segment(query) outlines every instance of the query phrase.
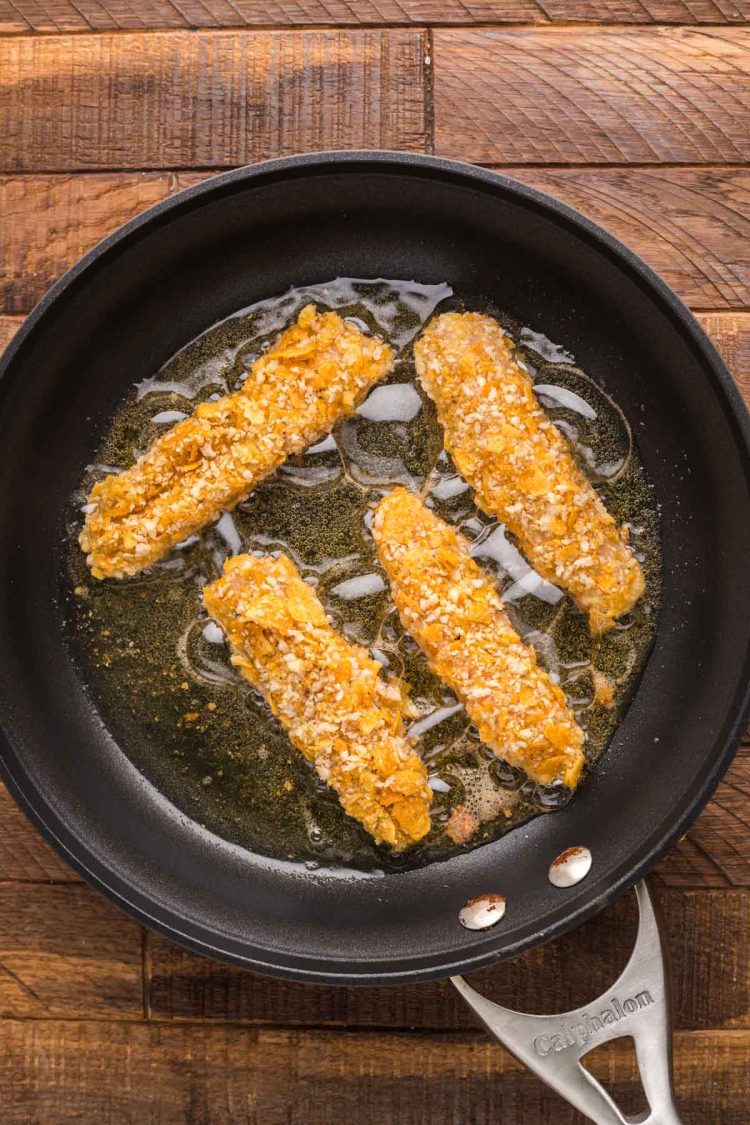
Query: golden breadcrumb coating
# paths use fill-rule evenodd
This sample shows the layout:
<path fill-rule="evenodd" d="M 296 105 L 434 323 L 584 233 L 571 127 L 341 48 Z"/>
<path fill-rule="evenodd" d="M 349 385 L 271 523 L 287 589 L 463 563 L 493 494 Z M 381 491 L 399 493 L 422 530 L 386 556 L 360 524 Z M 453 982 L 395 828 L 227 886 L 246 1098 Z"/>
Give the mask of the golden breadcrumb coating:
<path fill-rule="evenodd" d="M 282 333 L 274 347 L 256 361 L 240 391 L 199 405 L 192 414 L 157 439 L 133 466 L 94 485 L 88 498 L 88 511 L 79 541 L 95 578 L 135 575 L 167 554 L 174 546 L 245 499 L 258 482 L 276 470 L 290 454 L 297 453 L 328 432 L 338 419 L 352 413 L 370 388 L 392 369 L 393 350 L 378 338 L 368 336 L 333 312 L 318 313 L 311 304 L 302 310 L 296 323 Z"/>
<path fill-rule="evenodd" d="M 409 712 L 403 683 L 383 678 L 381 665 L 361 647 L 351 644 L 330 626 L 320 601 L 289 559 L 241 555 L 226 561 L 223 577 L 203 589 L 206 608 L 228 637 L 234 665 L 264 696 L 294 744 L 315 767 L 319 776 L 335 790 L 346 813 L 358 820 L 377 841 L 399 851 L 419 840 L 429 832 L 431 796 L 425 766 L 404 736 L 403 718 Z"/>
<path fill-rule="evenodd" d="M 471 557 L 467 541 L 425 507 L 420 499 L 399 487 L 379 503 L 372 525 L 379 557 L 388 576 L 392 595 L 404 626 L 422 648 L 434 673 L 442 679 L 464 704 L 482 739 L 498 756 L 524 769 L 533 780 L 546 785 L 559 780 L 574 789 L 584 764 L 582 749 L 584 736 L 566 702 L 564 694 L 538 663 L 535 651 L 521 641 L 506 614 L 495 585 Z"/>
<path fill-rule="evenodd" d="M 591 632 L 598 635 L 612 628 L 617 618 L 631 609 L 645 590 L 643 571 L 627 545 L 626 529 L 619 528 L 575 460 L 566 440 L 537 402 L 529 375 L 517 361 L 514 344 L 491 317 L 475 313 L 446 313 L 432 320 L 415 346 L 416 367 L 423 385 L 436 404 L 447 447 L 461 475 L 475 491 L 477 505 L 505 523 L 540 576 L 568 591 L 589 618 Z"/>

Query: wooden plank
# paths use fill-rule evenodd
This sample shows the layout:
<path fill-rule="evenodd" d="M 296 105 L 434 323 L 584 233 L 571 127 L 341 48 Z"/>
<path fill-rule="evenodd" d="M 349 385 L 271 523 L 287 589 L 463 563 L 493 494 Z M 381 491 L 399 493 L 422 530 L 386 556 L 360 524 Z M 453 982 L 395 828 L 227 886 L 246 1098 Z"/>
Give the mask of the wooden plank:
<path fill-rule="evenodd" d="M 603 23 L 730 24 L 746 22 L 750 13 L 747 0 L 465 0 L 367 0 L 363 4 L 354 0 L 176 0 L 141 0 L 137 5 L 121 0 L 0 0 L 0 33 L 45 33 L 178 28 L 215 28 L 338 25 L 346 26 L 431 24 L 436 25 L 459 25 L 578 21 Z"/>
<path fill-rule="evenodd" d="M 277 1117 L 261 1118 L 258 1112 L 258 1079 L 260 1047 L 256 1033 L 241 1030 L 215 1031 L 192 1027 L 166 1029 L 144 1023 L 111 1023 L 43 1021 L 0 1021 L 0 1088 L 3 1092 L 2 1125 L 45 1125 L 77 1121 L 110 1125 L 210 1125 L 244 1123 L 276 1125 Z M 289 1047 L 283 1040 L 272 1053 L 267 1047 L 264 1053 L 280 1086 L 291 1073 Z"/>
<path fill-rule="evenodd" d="M 97 892 L 80 885 L 42 885 L 0 884 L 0 1018 L 105 1017 L 109 1019 L 140 1018 L 143 1014 L 142 941 L 140 926 L 127 918 Z"/>
<path fill-rule="evenodd" d="M 750 307 L 750 259 L 745 251 L 750 239 L 750 171 L 743 169 L 512 169 L 511 174 L 569 203 L 614 233 L 652 265 L 688 304 L 704 309 L 741 309 Z M 55 280 L 90 247 L 135 214 L 175 190 L 207 178 L 208 173 L 99 173 L 95 174 L 0 176 L 0 313 L 27 313 Z"/>
<path fill-rule="evenodd" d="M 10 796 L 4 786 L 0 782 L 0 883 L 18 881 L 40 882 L 51 880 L 58 882 L 80 882 L 79 877 L 44 841 Z"/>
<path fill-rule="evenodd" d="M 0 169 L 28 171 L 109 168 L 225 167 L 308 149 L 362 148 L 425 149 L 424 34 L 415 30 L 296 32 L 166 32 L 85 36 L 0 38 Z"/>
<path fill-rule="evenodd" d="M 150 940 L 150 1009 L 154 1017 L 311 1026 L 392 1027 L 450 1030 L 472 1027 L 472 1020 L 448 982 L 365 989 L 303 985 L 253 975 L 190 953 L 160 935 L 152 934 Z M 675 1026 L 689 1030 L 716 1028 L 750 1029 L 750 949 L 745 938 L 750 920 L 750 891 L 698 892 L 663 891 L 659 896 L 667 919 L 674 976 Z M 505 964 L 474 974 L 470 979 L 483 994 L 500 1003 L 530 1011 L 552 1012 L 568 1010 L 604 993 L 627 962 L 634 940 L 636 913 L 632 896 L 626 896 L 586 925 L 552 943 Z M 570 967 L 586 964 L 585 982 Z"/>
<path fill-rule="evenodd" d="M 436 1041 L 419 1037 L 381 1036 L 364 1043 L 350 1036 L 283 1035 L 277 1032 L 259 1035 L 259 1051 L 267 1050 L 273 1066 L 275 1050 L 292 1047 L 293 1067 L 283 1066 L 284 1082 L 281 1087 L 271 1070 L 259 1072 L 259 1104 L 271 1120 L 282 1120 L 292 1125 L 318 1125 L 355 1120 L 361 1125 L 386 1121 L 475 1122 L 479 1125 L 580 1122 L 584 1119 L 527 1073 L 503 1051 L 483 1037 L 477 1041 L 446 1037 Z M 748 1119 L 747 1040 L 745 1034 L 677 1035 L 675 1043 L 675 1078 L 685 1125 L 719 1121 L 724 1125 L 738 1125 Z M 598 1053 L 590 1069 L 624 1103 L 635 1101 L 636 1071 L 632 1054 L 621 1041 Z"/>
<path fill-rule="evenodd" d="M 730 23 L 746 22 L 750 17 L 750 6 L 746 0 L 543 0 L 544 11 L 549 20 L 576 21 L 599 23 L 673 24 Z"/>
<path fill-rule="evenodd" d="M 254 1125 L 350 1125 L 379 1125 L 383 1123 L 509 1125 L 582 1125 L 584 1120 L 501 1049 L 479 1034 L 440 1037 L 271 1031 L 241 1028 L 46 1021 L 3 1021 L 0 1025 L 0 1085 L 3 1090 L 3 1125 L 22 1125 L 73 1120 L 115 1122 L 119 1125 L 250 1122 Z M 675 1042 L 675 1077 L 680 1108 L 686 1125 L 721 1121 L 723 1125 L 745 1125 L 750 1108 L 747 1080 L 748 1032 L 679 1033 Z M 622 1040 L 597 1051 L 590 1068 L 624 1104 L 633 1101 L 637 1081 L 633 1053 Z"/>
<path fill-rule="evenodd" d="M 136 214 L 162 199 L 175 188 L 175 177 L 167 173 L 149 174 L 0 177 L 0 309 L 7 313 L 28 312 L 58 277 L 96 243 Z"/>
<path fill-rule="evenodd" d="M 304 1125 L 356 1121 L 362 1125 L 386 1121 L 447 1122 L 475 1122 L 479 1125 L 582 1122 L 582 1118 L 488 1039 L 442 1037 L 438 1040 L 414 1036 L 355 1037 L 265 1032 L 258 1035 L 259 1053 L 268 1051 L 271 1069 L 259 1068 L 258 1087 L 259 1118 Z M 685 1124 L 719 1120 L 725 1125 L 746 1120 L 748 1096 L 746 1074 L 748 1043 L 745 1034 L 678 1036 L 675 1043 L 675 1077 Z M 633 1101 L 636 1074 L 633 1055 L 619 1042 L 600 1052 L 590 1068 L 623 1102 Z M 283 1060 L 280 1082 L 272 1067 L 289 1050 L 291 1066 Z"/>
<path fill-rule="evenodd" d="M 705 313 L 698 315 L 698 319 L 716 347 L 741 390 L 746 402 L 750 407 L 750 313 L 736 314 Z"/>
<path fill-rule="evenodd" d="M 535 0 L 367 0 L 192 0 L 141 0 L 137 5 L 119 0 L 0 0 L 0 32 L 106 31 L 169 28 L 202 28 L 344 26 L 437 24 L 507 23 L 545 21 L 546 17 L 540 3 Z M 701 0 L 701 6 L 704 10 L 734 7 L 723 0 L 716 4 Z M 730 16 L 715 15 L 712 20 L 740 19 Z M 635 0 L 625 0 L 626 4 L 635 5 Z"/>
<path fill-rule="evenodd" d="M 136 5 L 124 0 L 0 0 L 0 33 L 97 31 L 126 29 L 183 28 L 194 26 L 214 27 L 223 25 L 212 17 L 211 7 L 224 7 L 227 21 L 223 26 L 234 26 L 235 21 L 230 22 L 232 5 L 228 3 L 211 4 L 207 7 L 200 1 L 176 4 L 166 0 L 140 0 Z M 192 23 L 185 7 L 203 15 L 200 24 Z"/>
<path fill-rule="evenodd" d="M 512 168 L 509 174 L 563 200 L 612 232 L 647 261 L 688 304 L 701 309 L 744 308 L 750 306 L 750 258 L 745 250 L 750 238 L 750 171 L 743 169 L 567 169 L 557 170 Z"/>
<path fill-rule="evenodd" d="M 742 747 L 715 795 L 688 833 L 688 839 L 693 850 L 692 869 L 687 875 L 682 868 L 681 846 L 659 866 L 659 873 L 664 882 L 674 886 L 690 884 L 696 885 L 695 876 L 699 868 L 703 875 L 699 885 L 719 885 L 713 878 L 719 877 L 725 885 L 750 887 L 750 752 L 747 747 Z"/>
<path fill-rule="evenodd" d="M 750 160 L 750 29 L 623 29 L 567 27 L 505 30 L 436 31 L 434 37 L 435 146 L 439 154 L 486 163 L 525 164 L 732 163 Z"/>
<path fill-rule="evenodd" d="M 5 349 L 23 321 L 23 317 L 17 316 L 0 316 L 0 353 Z"/>

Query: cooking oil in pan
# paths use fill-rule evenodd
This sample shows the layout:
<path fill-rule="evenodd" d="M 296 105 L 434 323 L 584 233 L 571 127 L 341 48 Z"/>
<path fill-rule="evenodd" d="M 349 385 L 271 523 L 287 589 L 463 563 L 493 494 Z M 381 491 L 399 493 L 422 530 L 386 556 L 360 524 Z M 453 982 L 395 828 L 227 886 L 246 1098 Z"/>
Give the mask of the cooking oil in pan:
<path fill-rule="evenodd" d="M 176 805 L 211 830 L 256 852 L 318 864 L 394 868 L 422 864 L 481 844 L 566 802 L 566 790 L 536 785 L 483 747 L 461 704 L 429 670 L 419 649 L 399 624 L 369 530 L 373 507 L 396 483 L 424 492 L 435 511 L 471 540 L 474 556 L 497 580 L 514 625 L 563 689 L 587 737 L 587 767 L 593 767 L 621 718 L 652 645 L 658 609 L 660 563 L 656 504 L 625 419 L 617 406 L 563 348 L 480 301 L 462 303 L 446 285 L 340 279 L 261 302 L 218 324 L 180 351 L 159 372 L 137 384 L 120 408 L 71 506 L 69 563 L 71 642 L 101 716 L 138 768 Z M 91 578 L 77 544 L 85 498 L 95 479 L 132 463 L 153 439 L 203 401 L 239 388 L 255 359 L 311 300 L 386 338 L 399 357 L 387 384 L 374 388 L 357 413 L 258 487 L 245 503 L 187 541 L 142 577 L 104 583 Z M 593 641 L 584 618 L 566 595 L 534 573 L 502 525 L 482 514 L 444 450 L 434 409 L 415 376 L 411 343 L 436 310 L 478 308 L 496 315 L 520 346 L 541 403 L 572 443 L 577 456 L 615 517 L 631 526 L 631 542 L 648 576 L 646 594 L 635 609 L 604 637 Z M 366 645 L 388 670 L 406 678 L 419 713 L 410 730 L 428 767 L 434 798 L 430 836 L 405 856 L 390 856 L 341 810 L 337 800 L 288 740 L 261 698 L 232 669 L 222 634 L 201 608 L 201 586 L 219 576 L 226 557 L 245 551 L 286 552 L 317 591 L 336 628 L 351 640 Z M 604 706 L 602 687 L 613 689 L 613 707 Z"/>

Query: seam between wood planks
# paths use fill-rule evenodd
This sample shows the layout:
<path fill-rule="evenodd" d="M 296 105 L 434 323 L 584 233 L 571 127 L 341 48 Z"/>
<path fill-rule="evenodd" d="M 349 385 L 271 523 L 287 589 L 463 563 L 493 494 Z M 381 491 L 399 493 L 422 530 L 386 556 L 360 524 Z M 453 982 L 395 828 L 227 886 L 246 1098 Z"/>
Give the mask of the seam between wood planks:
<path fill-rule="evenodd" d="M 435 60 L 434 39 L 432 27 L 426 27 L 425 35 L 426 54 L 424 76 L 425 119 L 424 123 L 426 139 L 426 150 L 428 155 L 435 155 L 435 105 L 434 100 L 435 78 Z"/>
<path fill-rule="evenodd" d="M 149 27 L 71 28 L 37 31 L 32 28 L 0 31 L 0 39 L 30 38 L 51 40 L 65 36 L 88 37 L 131 35 L 147 36 L 158 33 L 177 33 L 246 34 L 276 32 L 285 33 L 311 31 L 414 30 L 422 28 L 439 30 L 520 31 L 554 31 L 560 29 L 604 30 L 625 32 L 644 29 L 655 31 L 738 29 L 749 27 L 747 20 L 697 22 L 612 21 L 554 18 L 542 13 L 537 21 L 468 21 L 464 22 L 432 20 L 384 22 L 352 22 L 260 23 L 233 24 L 220 27 L 208 25 L 155 24 Z"/>
<path fill-rule="evenodd" d="M 460 1041 L 468 1044 L 487 1041 L 487 1034 L 480 1028 L 411 1028 L 407 1026 L 381 1025 L 349 1025 L 344 1022 L 327 1024 L 252 1022 L 206 1017 L 161 1017 L 154 1018 L 134 1017 L 110 1018 L 99 1016 L 37 1016 L 9 1015 L 0 1017 L 0 1025 L 13 1023 L 26 1024 L 52 1024 L 130 1026 L 166 1029 L 173 1028 L 197 1028 L 218 1033 L 229 1029 L 251 1033 L 278 1032 L 289 1034 L 317 1036 L 323 1034 L 339 1037 L 344 1035 L 356 1038 L 383 1036 L 428 1042 L 438 1039 Z M 685 1038 L 705 1036 L 722 1037 L 750 1042 L 750 1029 L 715 1027 L 694 1029 L 674 1029 L 674 1036 Z M 557 1013 L 546 1013 L 553 1018 Z"/>
<path fill-rule="evenodd" d="M 151 995 L 152 989 L 152 966 L 151 943 L 151 931 L 142 925 L 141 930 L 141 970 L 142 988 L 143 1020 L 152 1021 Z"/>
<path fill-rule="evenodd" d="M 663 170 L 737 172 L 750 170 L 750 161 L 701 162 L 655 161 L 604 162 L 600 163 L 583 162 L 579 163 L 496 160 L 484 162 L 449 157 L 434 153 L 434 132 L 431 136 L 426 127 L 427 141 L 433 147 L 427 152 L 411 149 L 382 149 L 373 148 L 332 150 L 345 153 L 352 152 L 375 153 L 383 151 L 391 152 L 395 156 L 427 155 L 473 168 L 501 173 L 508 168 L 567 172 L 634 171 L 659 171 Z M 184 175 L 199 174 L 218 175 L 244 168 L 253 168 L 277 159 L 287 159 L 288 154 L 248 162 L 226 165 L 183 165 L 137 166 L 109 164 L 15 170 L 0 165 L 0 179 L 22 180 L 26 178 L 56 176 L 63 178 L 72 176 L 91 177 L 106 174 L 151 175 L 179 174 Z M 431 61 L 427 78 L 434 89 L 434 56 L 430 53 Z M 329 150 L 308 149 L 292 155 L 315 155 Z M 434 106 L 430 104 L 431 113 L 424 125 L 434 128 Z M 425 109 L 427 112 L 427 90 L 425 90 Z"/>

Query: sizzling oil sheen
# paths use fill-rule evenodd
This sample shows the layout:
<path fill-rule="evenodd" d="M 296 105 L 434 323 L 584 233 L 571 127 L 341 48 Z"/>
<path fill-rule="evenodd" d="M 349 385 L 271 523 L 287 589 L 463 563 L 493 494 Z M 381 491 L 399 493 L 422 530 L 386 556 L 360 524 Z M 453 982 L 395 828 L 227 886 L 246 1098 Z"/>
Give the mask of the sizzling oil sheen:
<path fill-rule="evenodd" d="M 428 493 L 436 511 L 474 542 L 474 555 L 497 577 L 514 623 L 561 685 L 587 736 L 587 761 L 593 764 L 609 741 L 642 670 L 655 634 L 659 595 L 658 515 L 627 423 L 618 408 L 560 346 L 500 314 L 500 320 L 520 344 L 545 408 L 572 441 L 577 454 L 616 519 L 629 521 L 633 545 L 647 572 L 647 596 L 614 631 L 593 642 L 582 614 L 560 592 L 536 576 L 497 523 L 480 514 L 445 453 L 432 405 L 415 379 L 410 343 L 434 310 L 467 307 L 495 312 L 479 299 L 459 303 L 446 286 L 340 279 L 262 302 L 211 328 L 128 394 L 70 508 L 71 643 L 106 723 L 142 772 L 180 808 L 215 832 L 256 851 L 276 856 L 361 867 L 416 865 L 460 851 L 443 833 L 452 808 L 463 803 L 484 823 L 471 848 L 564 801 L 563 791 L 537 787 L 480 746 L 457 700 L 434 678 L 413 641 L 399 626 L 368 530 L 374 503 L 397 482 Z M 287 464 L 235 511 L 184 544 L 143 577 L 104 583 L 91 579 L 76 544 L 82 500 L 99 474 L 130 463 L 158 434 L 204 399 L 236 389 L 259 354 L 311 299 L 383 334 L 400 355 L 387 386 L 375 387 L 355 418 L 339 423 L 333 434 Z M 317 589 L 335 625 L 354 641 L 370 646 L 384 665 L 407 678 L 421 715 L 412 728 L 432 775 L 434 828 L 426 841 L 406 856 L 393 858 L 377 848 L 293 748 L 263 702 L 232 670 L 220 632 L 200 608 L 200 587 L 218 576 L 229 553 L 286 550 Z M 612 711 L 593 701 L 593 669 L 605 673 L 617 688 Z"/>

